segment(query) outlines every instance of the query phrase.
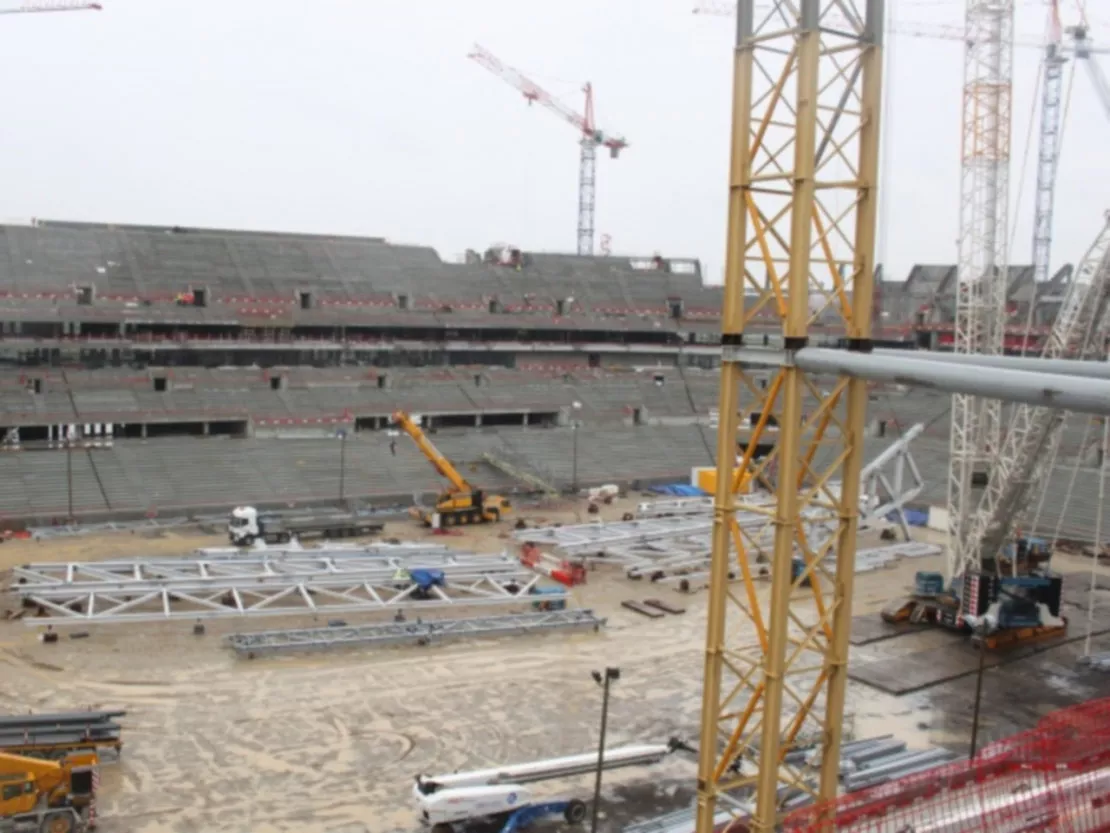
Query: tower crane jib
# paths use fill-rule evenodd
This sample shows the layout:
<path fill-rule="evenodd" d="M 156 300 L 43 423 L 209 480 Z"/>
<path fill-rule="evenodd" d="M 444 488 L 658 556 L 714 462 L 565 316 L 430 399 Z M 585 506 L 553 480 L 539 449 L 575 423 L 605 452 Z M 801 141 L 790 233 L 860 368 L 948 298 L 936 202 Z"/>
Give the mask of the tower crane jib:
<path fill-rule="evenodd" d="M 0 8 L 0 15 L 57 12 L 86 11 L 99 11 L 103 8 L 100 3 L 69 0 L 42 0 L 42 2 L 25 2 L 17 8 Z"/>

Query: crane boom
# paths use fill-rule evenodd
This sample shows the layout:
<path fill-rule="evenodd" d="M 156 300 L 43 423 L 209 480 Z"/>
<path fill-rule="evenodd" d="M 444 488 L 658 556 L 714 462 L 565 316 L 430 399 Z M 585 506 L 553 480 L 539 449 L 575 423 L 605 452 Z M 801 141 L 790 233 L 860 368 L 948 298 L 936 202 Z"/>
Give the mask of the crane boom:
<path fill-rule="evenodd" d="M 627 146 L 627 141 L 616 135 L 606 135 L 595 126 L 590 109 L 592 88 L 587 84 L 583 91 L 588 93 L 587 104 L 587 113 L 583 115 L 564 104 L 527 77 L 519 70 L 506 64 L 479 44 L 475 44 L 468 57 L 520 91 L 529 104 L 536 102 L 540 103 L 579 131 L 583 137 L 592 141 L 597 145 L 605 145 L 614 157 Z"/>
<path fill-rule="evenodd" d="M 884 33 L 888 35 L 894 35 L 965 42 L 967 38 L 966 29 L 961 25 L 940 24 L 932 22 L 906 21 L 886 19 Z M 736 11 L 736 3 L 725 0 L 703 0 L 693 8 L 693 14 L 715 16 L 734 16 Z M 840 14 L 831 12 L 822 16 L 822 26 L 831 29 L 848 29 L 859 25 Z M 1036 38 L 1027 37 L 1015 40 L 1015 46 L 1043 49 L 1045 44 Z M 760 12 L 771 13 L 771 6 L 763 3 L 755 5 Z"/>
<path fill-rule="evenodd" d="M 440 475 L 451 483 L 454 491 L 462 493 L 474 492 L 473 488 L 447 458 L 434 446 L 420 427 L 408 414 L 402 411 L 397 411 L 392 415 L 392 419 L 414 442 Z"/>
<path fill-rule="evenodd" d="M 72 2 L 68 0 L 47 0 L 43 2 L 26 2 L 17 8 L 0 9 L 0 15 L 35 13 L 102 10 L 102 4 L 95 2 Z"/>
<path fill-rule="evenodd" d="M 1033 247 L 1034 283 L 1039 284 L 1048 280 L 1050 267 L 1056 173 L 1058 165 L 1061 140 L 1062 113 L 1063 71 L 1066 59 L 1063 53 L 1062 34 L 1057 0 L 1053 0 L 1049 10 L 1047 42 L 1044 49 L 1041 97 L 1041 116 L 1038 147 L 1037 175 L 1034 202 Z"/>
<path fill-rule="evenodd" d="M 969 526 L 968 552 L 979 552 L 982 559 L 994 557 L 1007 542 L 1015 523 L 1026 509 L 1033 486 L 1042 481 L 1047 461 L 1053 458 L 1052 447 L 1058 440 L 1066 412 L 1044 407 L 1020 405 L 1015 409 L 986 488 Z M 1110 298 L 1110 216 L 1108 212 L 1103 227 L 1072 280 L 1043 352 L 1043 358 L 1095 359 L 1101 355 L 1107 336 L 1105 321 Z"/>

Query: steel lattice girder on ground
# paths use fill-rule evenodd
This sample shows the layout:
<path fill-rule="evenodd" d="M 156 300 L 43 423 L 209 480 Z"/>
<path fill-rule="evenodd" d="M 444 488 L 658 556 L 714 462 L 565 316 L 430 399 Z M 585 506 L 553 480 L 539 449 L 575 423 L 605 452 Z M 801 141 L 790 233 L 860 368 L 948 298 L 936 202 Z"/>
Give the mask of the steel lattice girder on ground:
<path fill-rule="evenodd" d="M 477 638 L 525 634 L 550 630 L 600 629 L 607 622 L 587 609 L 565 610 L 427 621 L 382 623 L 369 625 L 268 631 L 230 635 L 228 644 L 241 656 L 258 656 L 282 653 L 320 651 L 349 647 L 366 647 L 408 643 L 420 643 L 468 637 Z"/>
<path fill-rule="evenodd" d="M 433 553 L 402 558 L 393 556 L 338 553 L 319 555 L 309 550 L 274 556 L 266 552 L 252 554 L 235 559 L 152 559 L 88 562 L 40 563 L 13 568 L 15 591 L 21 594 L 44 588 L 73 587 L 92 589 L 101 586 L 122 589 L 126 586 L 153 584 L 165 585 L 230 582 L 236 585 L 340 576 L 376 578 L 392 576 L 409 569 L 441 569 L 447 576 L 520 573 L 520 562 L 505 555 L 442 554 Z"/>
<path fill-rule="evenodd" d="M 327 615 L 352 612 L 472 606 L 493 606 L 531 603 L 536 597 L 531 593 L 541 578 L 532 572 L 520 571 L 516 574 L 449 578 L 447 585 L 424 588 L 407 577 L 375 579 L 335 576 L 311 580 L 288 579 L 265 584 L 220 581 L 218 588 L 202 582 L 185 582 L 154 585 L 138 582 L 122 591 L 108 587 L 54 586 L 20 594 L 26 603 L 40 606 L 51 615 L 24 619 L 27 626 L 138 622 L 283 615 Z M 544 596 L 545 601 L 561 598 L 566 594 L 557 591 Z"/>
<path fill-rule="evenodd" d="M 568 554 L 586 550 L 606 552 L 615 547 L 708 534 L 713 523 L 710 516 L 662 517 L 650 519 L 527 529 L 514 532 L 514 538 L 519 541 L 557 548 Z M 737 523 L 744 528 L 764 527 L 771 517 L 766 511 L 737 511 Z"/>
<path fill-rule="evenodd" d="M 867 572 L 882 568 L 902 558 L 916 558 L 942 554 L 944 548 L 939 545 L 922 542 L 909 541 L 890 545 L 857 550 L 854 569 L 856 573 Z M 705 569 L 694 572 L 685 572 L 660 578 L 661 582 L 691 581 L 708 578 L 710 573 Z M 826 567 L 835 566 L 835 553 L 826 556 Z"/>
<path fill-rule="evenodd" d="M 650 562 L 681 554 L 707 538 L 712 528 L 712 516 L 664 517 L 641 520 L 585 524 L 523 530 L 513 533 L 517 540 L 554 547 L 581 560 L 619 561 L 630 566 L 644 566 Z M 756 500 L 739 506 L 736 514 L 736 525 L 752 538 L 762 538 L 768 533 L 773 515 L 773 505 Z M 810 532 L 817 532 L 827 527 L 827 512 L 814 510 L 808 514 L 817 522 Z"/>
<path fill-rule="evenodd" d="M 324 541 L 318 546 L 306 547 L 296 543 L 265 545 L 257 544 L 250 547 L 214 547 L 200 548 L 194 551 L 196 557 L 207 559 L 237 559 L 254 556 L 283 557 L 305 555 L 329 555 L 337 557 L 370 557 L 374 556 L 393 557 L 406 559 L 419 556 L 442 555 L 458 555 L 465 554 L 441 544 L 413 543 L 409 542 L 360 544 L 356 543 L 337 543 Z"/>

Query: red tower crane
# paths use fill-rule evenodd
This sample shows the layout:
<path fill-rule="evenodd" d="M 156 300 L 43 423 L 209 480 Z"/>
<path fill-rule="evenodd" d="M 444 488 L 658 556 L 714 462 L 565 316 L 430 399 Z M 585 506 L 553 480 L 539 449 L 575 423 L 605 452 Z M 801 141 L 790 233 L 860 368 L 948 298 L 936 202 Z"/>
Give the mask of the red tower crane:
<path fill-rule="evenodd" d="M 580 135 L 579 198 L 578 202 L 577 253 L 581 255 L 592 255 L 594 247 L 596 192 L 596 153 L 599 146 L 605 146 L 613 159 L 629 144 L 622 137 L 601 131 L 595 124 L 592 85 L 588 83 L 583 87 L 585 98 L 585 115 L 579 114 L 556 99 L 516 69 L 503 63 L 486 49 L 476 44 L 468 57 L 519 90 L 530 105 L 534 102 L 539 102 L 576 128 Z"/>

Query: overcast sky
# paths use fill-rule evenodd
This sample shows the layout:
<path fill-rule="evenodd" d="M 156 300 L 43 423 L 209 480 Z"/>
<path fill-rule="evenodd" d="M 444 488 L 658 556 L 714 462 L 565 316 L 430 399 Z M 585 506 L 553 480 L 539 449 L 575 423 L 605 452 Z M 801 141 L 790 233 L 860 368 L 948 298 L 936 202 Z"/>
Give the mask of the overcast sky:
<path fill-rule="evenodd" d="M 732 21 L 691 13 L 695 0 L 104 0 L 104 12 L 0 16 L 0 60 L 8 80 L 0 129 L 0 216 L 9 221 L 33 217 L 363 234 L 434 246 L 445 260 L 498 241 L 533 250 L 574 251 L 578 152 L 574 130 L 465 58 L 475 40 L 577 107 L 583 80 L 595 84 L 599 126 L 626 136 L 631 146 L 619 160 L 599 159 L 597 230 L 610 236 L 613 252 L 700 257 L 711 279 L 719 278 L 723 261 Z M 957 225 L 962 44 L 951 41 L 896 36 L 890 44 L 880 256 L 891 276 L 903 277 L 914 262 L 954 262 Z M 1091 242 L 1110 203 L 1110 124 L 1085 73 L 1076 72 L 1058 180 L 1054 262 L 1077 261 Z M 1012 262 L 1029 262 L 1035 155 L 1022 175 L 1039 55 L 1036 49 L 1016 50 L 1012 199 L 1023 189 Z M 899 0 L 893 11 L 901 26 L 961 22 L 963 3 L 947 0 Z M 1018 35 L 1035 40 L 1045 28 L 1042 0 L 1018 0 Z M 1099 10 L 1106 0 L 1090 0 L 1095 36 L 1110 42 L 1110 10 Z"/>

